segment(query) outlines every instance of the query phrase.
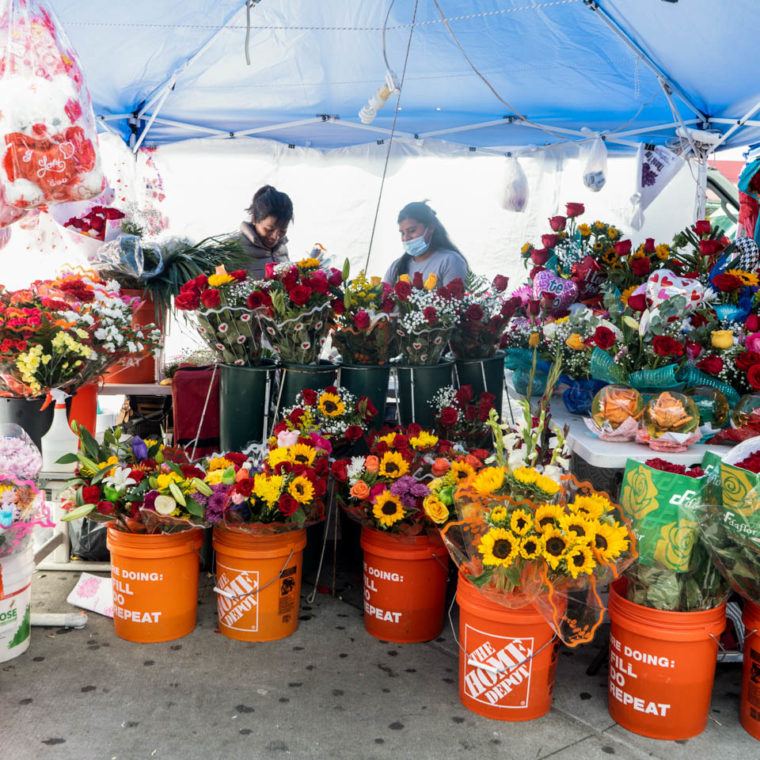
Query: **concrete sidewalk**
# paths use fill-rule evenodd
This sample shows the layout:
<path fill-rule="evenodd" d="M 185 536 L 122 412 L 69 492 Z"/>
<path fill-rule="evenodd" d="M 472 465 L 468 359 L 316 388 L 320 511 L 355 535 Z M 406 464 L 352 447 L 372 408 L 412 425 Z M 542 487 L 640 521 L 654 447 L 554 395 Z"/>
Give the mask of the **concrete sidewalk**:
<path fill-rule="evenodd" d="M 271 643 L 238 643 L 216 633 L 216 610 L 211 577 L 203 573 L 196 631 L 181 640 L 160 644 L 132 644 L 114 636 L 111 620 L 91 613 L 85 630 L 33 628 L 31 646 L 25 654 L 0 666 L 0 695 L 3 756 L 13 760 L 134 760 L 159 757 L 168 760 L 278 758 L 387 759 L 452 757 L 577 760 L 614 757 L 629 758 L 746 760 L 760 756 L 760 746 L 738 723 L 741 665 L 719 665 L 707 729 L 701 736 L 682 742 L 664 742 L 637 736 L 614 724 L 607 711 L 607 671 L 605 663 L 594 677 L 585 672 L 607 637 L 603 630 L 595 643 L 575 650 L 561 649 L 553 708 L 547 716 L 525 724 L 485 720 L 463 708 L 458 699 L 457 648 L 447 624 L 441 637 L 427 644 L 399 645 L 380 642 L 364 632 L 359 580 L 353 573 L 340 575 L 340 599 L 319 593 L 311 606 L 302 597 L 300 628 L 291 638 Z M 79 576 L 75 572 L 37 572 L 32 583 L 34 612 L 71 611 L 65 600 Z"/>

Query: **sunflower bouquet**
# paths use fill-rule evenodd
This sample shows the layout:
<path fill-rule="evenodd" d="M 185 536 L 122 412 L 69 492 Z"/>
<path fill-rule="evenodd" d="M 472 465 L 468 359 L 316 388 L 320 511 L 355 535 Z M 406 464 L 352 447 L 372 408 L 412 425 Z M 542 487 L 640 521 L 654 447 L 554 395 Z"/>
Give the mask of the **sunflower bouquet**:
<path fill-rule="evenodd" d="M 292 445 L 273 446 L 258 464 L 239 453 L 228 453 L 212 458 L 205 463 L 207 471 L 206 481 L 214 492 L 208 499 L 206 510 L 207 523 L 228 529 L 255 535 L 279 533 L 300 529 L 324 519 L 324 501 L 329 463 L 326 449 L 314 444 L 312 438 L 300 437 Z"/>
<path fill-rule="evenodd" d="M 486 598 L 511 607 L 535 604 L 565 643 L 575 645 L 590 640 L 602 619 L 604 611 L 597 588 L 617 576 L 633 559 L 634 539 L 617 506 L 605 494 L 596 492 L 588 483 L 580 484 L 571 476 L 550 477 L 532 466 L 509 467 L 503 455 L 503 447 L 497 446 L 497 454 L 493 463 L 460 480 L 453 494 L 452 510 L 457 515 L 442 528 L 442 538 L 464 578 L 476 586 Z M 494 434 L 499 438 L 502 431 L 494 421 Z"/>
<path fill-rule="evenodd" d="M 361 439 L 368 424 L 377 414 L 377 410 L 368 397 L 364 396 L 358 398 L 345 388 L 338 386 L 330 386 L 320 391 L 306 389 L 297 395 L 295 406 L 282 411 L 282 420 L 273 428 L 273 437 L 277 437 L 282 433 L 291 435 L 317 433 L 330 441 L 333 450 L 339 450 L 357 442 Z"/>
<path fill-rule="evenodd" d="M 202 274 L 184 284 L 174 302 L 175 307 L 189 316 L 193 315 L 197 321 L 198 331 L 219 362 L 241 366 L 249 366 L 258 364 L 264 353 L 261 338 L 261 328 L 254 310 L 262 304 L 261 297 L 252 295 L 259 284 L 250 279 L 246 270 L 228 272 L 220 265 L 212 275 Z"/>
<path fill-rule="evenodd" d="M 310 257 L 294 263 L 267 264 L 265 277 L 250 294 L 250 302 L 256 304 L 256 314 L 262 326 L 262 335 L 279 359 L 284 362 L 307 364 L 316 363 L 330 327 L 332 312 L 342 304 L 342 294 L 340 287 L 343 281 L 342 272 L 336 268 L 325 269 L 317 258 Z"/>
<path fill-rule="evenodd" d="M 429 483 L 436 476 L 436 464 L 451 451 L 451 444 L 424 430 L 414 423 L 405 428 L 398 428 L 382 435 L 376 435 L 370 444 L 369 455 L 340 461 L 340 466 L 334 466 L 333 471 L 339 484 L 339 497 L 348 516 L 367 527 L 396 534 L 415 535 L 427 529 L 425 501 L 431 494 Z"/>
<path fill-rule="evenodd" d="M 60 463 L 76 463 L 75 475 L 67 484 L 62 507 L 67 513 L 62 519 L 66 521 L 86 517 L 95 521 L 111 523 L 119 530 L 137 533 L 170 533 L 204 524 L 206 505 L 213 492 L 207 472 L 197 465 L 191 464 L 182 450 L 166 447 L 159 442 L 138 437 L 124 438 L 120 427 L 106 430 L 102 444 L 98 443 L 86 429 L 74 425 L 79 439 L 79 451 L 61 456 Z"/>
<path fill-rule="evenodd" d="M 382 365 L 387 363 L 392 356 L 393 332 L 393 315 L 396 305 L 391 297 L 392 288 L 389 284 L 381 282 L 379 277 L 367 279 L 364 270 L 352 280 L 348 280 L 349 266 L 347 260 L 343 270 L 343 299 L 334 303 L 332 343 L 339 352 L 344 363 Z"/>

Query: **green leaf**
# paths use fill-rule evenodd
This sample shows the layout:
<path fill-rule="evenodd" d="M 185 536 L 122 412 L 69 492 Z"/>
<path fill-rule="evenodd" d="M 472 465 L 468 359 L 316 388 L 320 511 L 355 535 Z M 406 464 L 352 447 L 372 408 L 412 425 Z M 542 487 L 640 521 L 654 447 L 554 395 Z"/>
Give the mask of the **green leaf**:
<path fill-rule="evenodd" d="M 55 461 L 60 464 L 70 464 L 79 460 L 76 453 L 71 452 L 63 455 Z"/>
<path fill-rule="evenodd" d="M 467 575 L 467 577 L 476 587 L 480 588 L 487 584 L 491 579 L 493 572 L 491 569 L 486 569 L 481 574 L 477 576 Z"/>
<path fill-rule="evenodd" d="M 204 515 L 204 509 L 198 502 L 191 498 L 188 498 L 186 501 L 185 507 L 190 514 L 202 518 Z"/>
<path fill-rule="evenodd" d="M 96 508 L 96 504 L 85 504 L 70 511 L 60 518 L 62 522 L 67 522 L 87 516 Z"/>

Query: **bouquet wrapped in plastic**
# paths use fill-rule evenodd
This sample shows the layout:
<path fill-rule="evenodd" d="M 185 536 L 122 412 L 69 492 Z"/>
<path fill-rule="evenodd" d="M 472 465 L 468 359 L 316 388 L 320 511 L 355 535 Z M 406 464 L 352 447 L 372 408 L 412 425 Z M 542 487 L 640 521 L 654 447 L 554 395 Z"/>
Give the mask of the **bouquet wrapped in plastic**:
<path fill-rule="evenodd" d="M 0 198 L 6 210 L 0 210 L 0 224 L 9 222 L 8 205 L 17 209 L 29 209 L 47 204 L 89 199 L 98 195 L 103 189 L 105 183 L 99 160 L 97 135 L 91 102 L 76 55 L 48 8 L 39 0 L 5 0 L 0 21 L 0 99 L 5 105 L 0 114 L 0 142 L 5 150 L 0 171 Z"/>
<path fill-rule="evenodd" d="M 25 545 L 35 525 L 45 527 L 53 527 L 44 495 L 33 482 L 42 467 L 41 454 L 24 430 L 18 425 L 11 423 L 0 423 L 0 556 L 6 556 L 17 551 Z"/>

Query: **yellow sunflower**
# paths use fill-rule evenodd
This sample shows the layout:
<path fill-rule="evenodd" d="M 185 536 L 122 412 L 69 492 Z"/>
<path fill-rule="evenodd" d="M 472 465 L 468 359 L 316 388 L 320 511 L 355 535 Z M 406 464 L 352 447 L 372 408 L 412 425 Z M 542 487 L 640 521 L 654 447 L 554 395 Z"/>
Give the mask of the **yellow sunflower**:
<path fill-rule="evenodd" d="M 589 237 L 591 234 L 591 227 L 587 224 L 579 224 L 577 229 L 582 238 Z"/>
<path fill-rule="evenodd" d="M 410 445 L 416 449 L 426 449 L 434 447 L 438 442 L 439 438 L 423 430 L 417 436 L 410 438 Z"/>
<path fill-rule="evenodd" d="M 603 242 L 598 240 L 593 244 L 592 248 L 594 252 L 599 253 L 603 250 L 604 246 Z"/>
<path fill-rule="evenodd" d="M 526 467 L 523 466 L 515 469 L 512 473 L 513 478 L 523 485 L 530 485 L 535 483 L 539 477 L 539 473 L 532 468 Z"/>
<path fill-rule="evenodd" d="M 395 479 L 399 478 L 407 473 L 409 469 L 409 465 L 400 452 L 387 451 L 383 455 L 380 461 L 378 471 L 380 476 Z"/>
<path fill-rule="evenodd" d="M 742 282 L 744 286 L 757 286 L 760 282 L 759 278 L 756 274 L 743 270 L 736 269 L 726 270 L 725 274 L 735 276 Z"/>
<path fill-rule="evenodd" d="M 234 281 L 235 278 L 226 272 L 222 274 L 213 274 L 208 277 L 208 282 L 209 286 L 213 288 L 217 288 L 220 286 Z"/>
<path fill-rule="evenodd" d="M 544 549 L 543 553 L 546 560 L 552 569 L 556 569 L 558 565 L 571 547 L 571 539 L 556 528 L 548 528 L 543 532 L 544 544 Z"/>
<path fill-rule="evenodd" d="M 288 460 L 294 464 L 299 464 L 309 466 L 311 466 L 316 456 L 316 449 L 306 444 L 298 443 L 291 446 L 288 450 Z"/>
<path fill-rule="evenodd" d="M 563 514 L 562 508 L 558 505 L 544 504 L 539 506 L 536 510 L 533 518 L 535 529 L 540 532 L 546 532 L 546 530 L 553 528 L 557 526 Z"/>
<path fill-rule="evenodd" d="M 319 396 L 318 403 L 318 407 L 321 413 L 328 417 L 336 417 L 342 415 L 345 411 L 345 405 L 338 394 L 324 392 Z"/>
<path fill-rule="evenodd" d="M 508 520 L 509 516 L 508 512 L 505 507 L 499 506 L 492 509 L 489 515 L 489 521 L 494 524 L 506 522 Z"/>
<path fill-rule="evenodd" d="M 565 534 L 574 536 L 574 540 L 579 543 L 589 544 L 593 539 L 595 534 L 594 523 L 579 514 L 570 514 L 562 517 L 560 521 L 561 527 Z"/>
<path fill-rule="evenodd" d="M 568 505 L 571 512 L 584 516 L 591 519 L 598 519 L 611 508 L 611 503 L 607 498 L 597 493 L 585 496 L 581 495 L 576 496 L 574 502 Z"/>
<path fill-rule="evenodd" d="M 597 561 L 607 563 L 613 561 L 624 551 L 628 549 L 629 545 L 629 541 L 627 529 L 622 525 L 617 524 L 613 525 L 605 523 L 595 524 L 596 531 L 593 539 L 592 548 Z"/>
<path fill-rule="evenodd" d="M 549 477 L 544 475 L 539 475 L 536 481 L 535 486 L 547 494 L 554 495 L 559 491 L 559 485 L 556 481 Z"/>
<path fill-rule="evenodd" d="M 519 550 L 520 556 L 528 560 L 532 560 L 538 558 L 542 553 L 544 549 L 544 541 L 543 537 L 538 537 L 534 535 L 529 535 L 522 539 Z"/>
<path fill-rule="evenodd" d="M 301 504 L 307 504 L 313 500 L 315 492 L 314 487 L 310 480 L 303 476 L 298 476 L 288 485 L 288 492 L 295 500 Z"/>
<path fill-rule="evenodd" d="M 577 544 L 566 554 L 565 558 L 568 570 L 573 578 L 577 578 L 580 573 L 591 575 L 596 565 L 591 548 L 585 544 Z"/>
<path fill-rule="evenodd" d="M 503 528 L 492 528 L 483 536 L 477 548 L 482 557 L 483 566 L 509 567 L 519 552 L 520 542 L 511 532 Z"/>
<path fill-rule="evenodd" d="M 610 240 L 614 240 L 619 237 L 620 234 L 618 230 L 614 227 L 610 226 L 607 231 L 607 235 Z"/>
<path fill-rule="evenodd" d="M 502 468 L 496 467 L 486 467 L 479 472 L 475 477 L 473 481 L 473 485 L 476 491 L 482 495 L 487 495 L 493 493 L 502 486 L 504 478 L 504 472 Z"/>
<path fill-rule="evenodd" d="M 373 514 L 383 527 L 390 527 L 397 522 L 403 519 L 406 513 L 398 497 L 385 490 L 379 494 L 373 507 Z"/>
<path fill-rule="evenodd" d="M 627 306 L 628 302 L 630 296 L 636 288 L 637 286 L 633 285 L 625 289 L 621 294 L 621 302 Z"/>
<path fill-rule="evenodd" d="M 533 247 L 531 243 L 527 242 L 526 241 L 521 248 L 521 253 L 524 255 L 531 251 Z"/>
<path fill-rule="evenodd" d="M 608 265 L 608 266 L 615 262 L 618 258 L 618 257 L 614 249 L 608 249 L 602 254 L 601 258 L 602 262 Z"/>
<path fill-rule="evenodd" d="M 270 451 L 267 456 L 267 463 L 272 468 L 283 462 L 291 461 L 289 450 L 285 447 L 278 447 Z"/>
<path fill-rule="evenodd" d="M 666 244 L 658 244 L 655 249 L 656 255 L 659 260 L 668 260 L 670 256 L 670 247 Z"/>
<path fill-rule="evenodd" d="M 510 524 L 510 528 L 515 535 L 522 536 L 526 535 L 532 529 L 532 517 L 525 509 L 518 509 L 511 513 Z"/>
<path fill-rule="evenodd" d="M 461 483 L 475 475 L 475 470 L 469 463 L 462 461 L 454 461 L 451 465 L 449 472 L 454 482 Z"/>

